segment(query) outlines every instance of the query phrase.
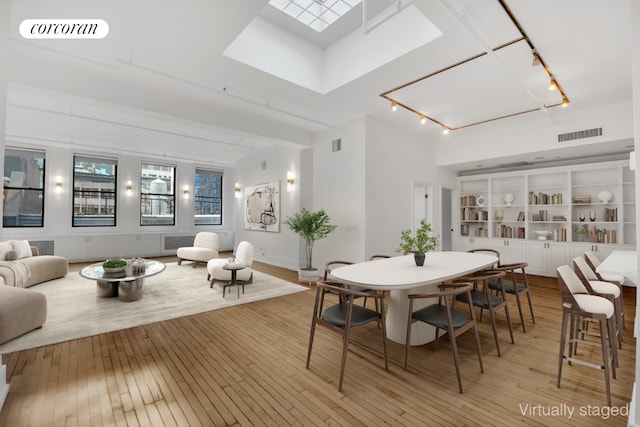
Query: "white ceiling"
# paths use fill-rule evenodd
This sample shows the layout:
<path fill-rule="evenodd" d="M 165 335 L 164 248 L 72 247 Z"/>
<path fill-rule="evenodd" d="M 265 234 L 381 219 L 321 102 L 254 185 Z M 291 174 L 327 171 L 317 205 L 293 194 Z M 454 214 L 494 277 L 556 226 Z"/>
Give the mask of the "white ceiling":
<path fill-rule="evenodd" d="M 7 124 L 8 140 L 38 143 L 49 142 L 99 148 L 159 153 L 172 157 L 204 160 L 229 166 L 253 151 L 277 144 L 307 147 L 311 133 L 367 115 L 424 136 L 425 143 L 443 138 L 438 127 L 420 124 L 416 115 L 407 111 L 391 112 L 381 93 L 435 72 L 507 41 L 516 33 L 495 0 L 418 0 L 413 3 L 444 35 L 323 95 L 225 57 L 222 53 L 257 15 L 263 14 L 268 0 L 187 0 L 183 2 L 156 0 L 90 2 L 83 0 L 13 0 L 8 68 L 10 85 Z M 627 103 L 631 100 L 631 74 L 629 0 L 507 0 L 508 5 L 569 97 L 572 111 L 589 111 L 603 106 Z M 522 41 L 512 46 L 397 92 L 402 102 L 453 125 L 464 124 L 558 101 L 557 94 L 549 93 L 541 67 L 532 67 L 530 53 Z M 110 24 L 110 34 L 103 40 L 23 40 L 17 29 L 24 18 L 69 18 L 101 18 Z M 628 140 L 590 146 L 589 155 L 628 150 Z M 544 112 L 529 113 L 554 121 L 554 107 Z M 525 155 L 492 162 L 535 161 Z M 353 22 L 361 11 L 359 6 L 352 15 Z M 496 122 L 481 126 L 500 126 Z"/>

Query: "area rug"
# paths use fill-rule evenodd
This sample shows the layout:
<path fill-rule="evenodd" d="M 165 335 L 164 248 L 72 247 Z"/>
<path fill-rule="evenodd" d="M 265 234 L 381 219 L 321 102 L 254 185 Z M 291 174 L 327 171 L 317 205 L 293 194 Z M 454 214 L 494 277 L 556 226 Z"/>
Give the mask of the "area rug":
<path fill-rule="evenodd" d="M 222 297 L 222 283 L 217 283 L 212 289 L 206 279 L 207 273 L 205 266 L 193 269 L 190 264 L 179 266 L 175 263 L 168 263 L 162 273 L 145 279 L 143 298 L 132 302 L 123 302 L 115 298 L 100 298 L 96 296 L 96 282 L 81 277 L 78 272 L 70 272 L 66 277 L 43 283 L 30 288 L 46 295 L 48 308 L 47 320 L 41 329 L 37 329 L 4 344 L 0 345 L 0 354 L 4 354 L 123 329 L 141 325 L 281 296 L 307 290 L 308 288 L 285 281 L 266 274 L 254 271 L 253 283 L 246 285 L 244 295 L 241 289 L 239 298 L 235 287 L 227 288 L 226 297 Z"/>

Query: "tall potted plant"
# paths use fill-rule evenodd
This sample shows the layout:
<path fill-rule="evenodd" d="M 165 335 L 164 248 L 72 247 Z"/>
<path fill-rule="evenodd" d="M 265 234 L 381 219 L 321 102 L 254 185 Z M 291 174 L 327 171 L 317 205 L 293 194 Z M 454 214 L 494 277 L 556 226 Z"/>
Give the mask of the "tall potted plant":
<path fill-rule="evenodd" d="M 425 256 L 426 252 L 434 250 L 437 246 L 438 240 L 438 236 L 431 236 L 432 230 L 431 225 L 424 219 L 422 219 L 419 226 L 416 231 L 415 236 L 413 236 L 411 230 L 406 230 L 402 231 L 400 245 L 397 251 L 407 254 L 413 252 L 416 265 L 421 266 L 424 264 Z"/>
<path fill-rule="evenodd" d="M 318 276 L 318 269 L 313 267 L 312 261 L 313 249 L 316 240 L 323 238 L 333 232 L 337 226 L 330 224 L 330 218 L 323 209 L 316 211 L 310 211 L 303 207 L 301 210 L 292 216 L 286 218 L 285 223 L 290 229 L 301 236 L 305 242 L 305 266 L 299 269 L 299 280 L 305 282 L 312 282 L 317 280 Z"/>

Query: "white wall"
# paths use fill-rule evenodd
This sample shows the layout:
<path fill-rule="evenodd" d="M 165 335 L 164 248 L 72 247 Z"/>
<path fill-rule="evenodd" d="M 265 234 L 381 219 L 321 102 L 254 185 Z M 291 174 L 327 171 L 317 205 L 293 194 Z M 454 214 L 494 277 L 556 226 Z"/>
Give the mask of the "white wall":
<path fill-rule="evenodd" d="M 440 210 L 441 206 L 441 186 L 455 188 L 455 175 L 447 170 L 437 167 L 435 142 L 420 138 L 375 120 L 367 120 L 366 129 L 366 256 L 378 254 L 398 255 L 394 250 L 398 247 L 400 232 L 405 229 L 413 229 L 414 209 L 414 185 L 430 186 L 433 190 L 431 195 L 433 211 L 433 218 L 428 220 L 433 225 L 435 235 L 442 235 Z"/>
<path fill-rule="evenodd" d="M 241 198 L 230 197 L 234 205 L 235 245 L 244 240 L 251 242 L 254 247 L 254 259 L 271 264 L 296 270 L 299 266 L 299 237 L 282 223 L 286 217 L 294 214 L 299 209 L 301 189 L 309 179 L 301 169 L 301 151 L 296 149 L 277 147 L 272 149 L 263 151 L 247 157 L 238 162 L 235 172 L 236 180 L 243 189 L 248 186 L 269 182 L 280 182 L 280 217 L 281 221 L 280 232 L 271 232 L 244 230 L 244 192 Z M 295 183 L 293 191 L 287 192 L 287 171 L 293 171 Z M 263 161 L 266 167 L 262 169 Z"/>
<path fill-rule="evenodd" d="M 313 210 L 324 209 L 331 219 L 331 223 L 338 226 L 334 233 L 316 242 L 314 251 L 313 266 L 321 269 L 328 260 L 343 259 L 357 261 L 364 260 L 366 255 L 364 243 L 365 229 L 365 176 L 367 172 L 365 165 L 365 118 L 314 134 L 312 138 L 313 152 Z M 331 142 L 336 139 L 341 139 L 341 151 L 333 152 Z"/>
<path fill-rule="evenodd" d="M 571 111 L 571 104 L 565 108 L 559 107 L 548 113 L 551 117 L 536 112 L 452 132 L 438 139 L 437 148 L 437 164 L 441 166 L 469 162 L 480 162 L 484 159 L 491 159 L 525 153 L 540 153 L 551 150 L 562 149 L 572 150 L 573 157 L 588 145 L 610 141 L 633 139 L 632 104 L 605 106 L 599 109 L 577 114 Z M 557 134 L 590 129 L 603 126 L 603 136 L 595 137 L 558 144 Z"/>

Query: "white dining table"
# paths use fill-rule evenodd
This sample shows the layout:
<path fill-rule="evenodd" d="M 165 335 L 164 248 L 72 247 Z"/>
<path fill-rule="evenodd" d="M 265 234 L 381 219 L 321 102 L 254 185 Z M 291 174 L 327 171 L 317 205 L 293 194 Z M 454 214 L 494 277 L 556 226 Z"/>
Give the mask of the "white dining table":
<path fill-rule="evenodd" d="M 637 251 L 633 250 L 613 250 L 600 264 L 595 270 L 599 273 L 613 274 L 618 276 L 622 275 L 635 286 L 637 285 L 638 275 Z"/>
<path fill-rule="evenodd" d="M 405 344 L 409 302 L 408 295 L 419 293 L 429 293 L 437 290 L 437 285 L 449 280 L 459 278 L 467 274 L 482 270 L 497 264 L 498 260 L 497 256 L 481 253 L 445 251 L 443 252 L 427 252 L 423 266 L 416 266 L 413 255 L 405 255 L 352 264 L 334 269 L 330 274 L 339 282 L 369 289 L 390 291 L 390 298 L 386 318 L 387 337 L 394 342 Z M 411 345 L 421 345 L 435 340 L 435 328 L 418 321 L 412 325 Z M 416 301 L 415 310 L 437 303 L 437 298 Z"/>

